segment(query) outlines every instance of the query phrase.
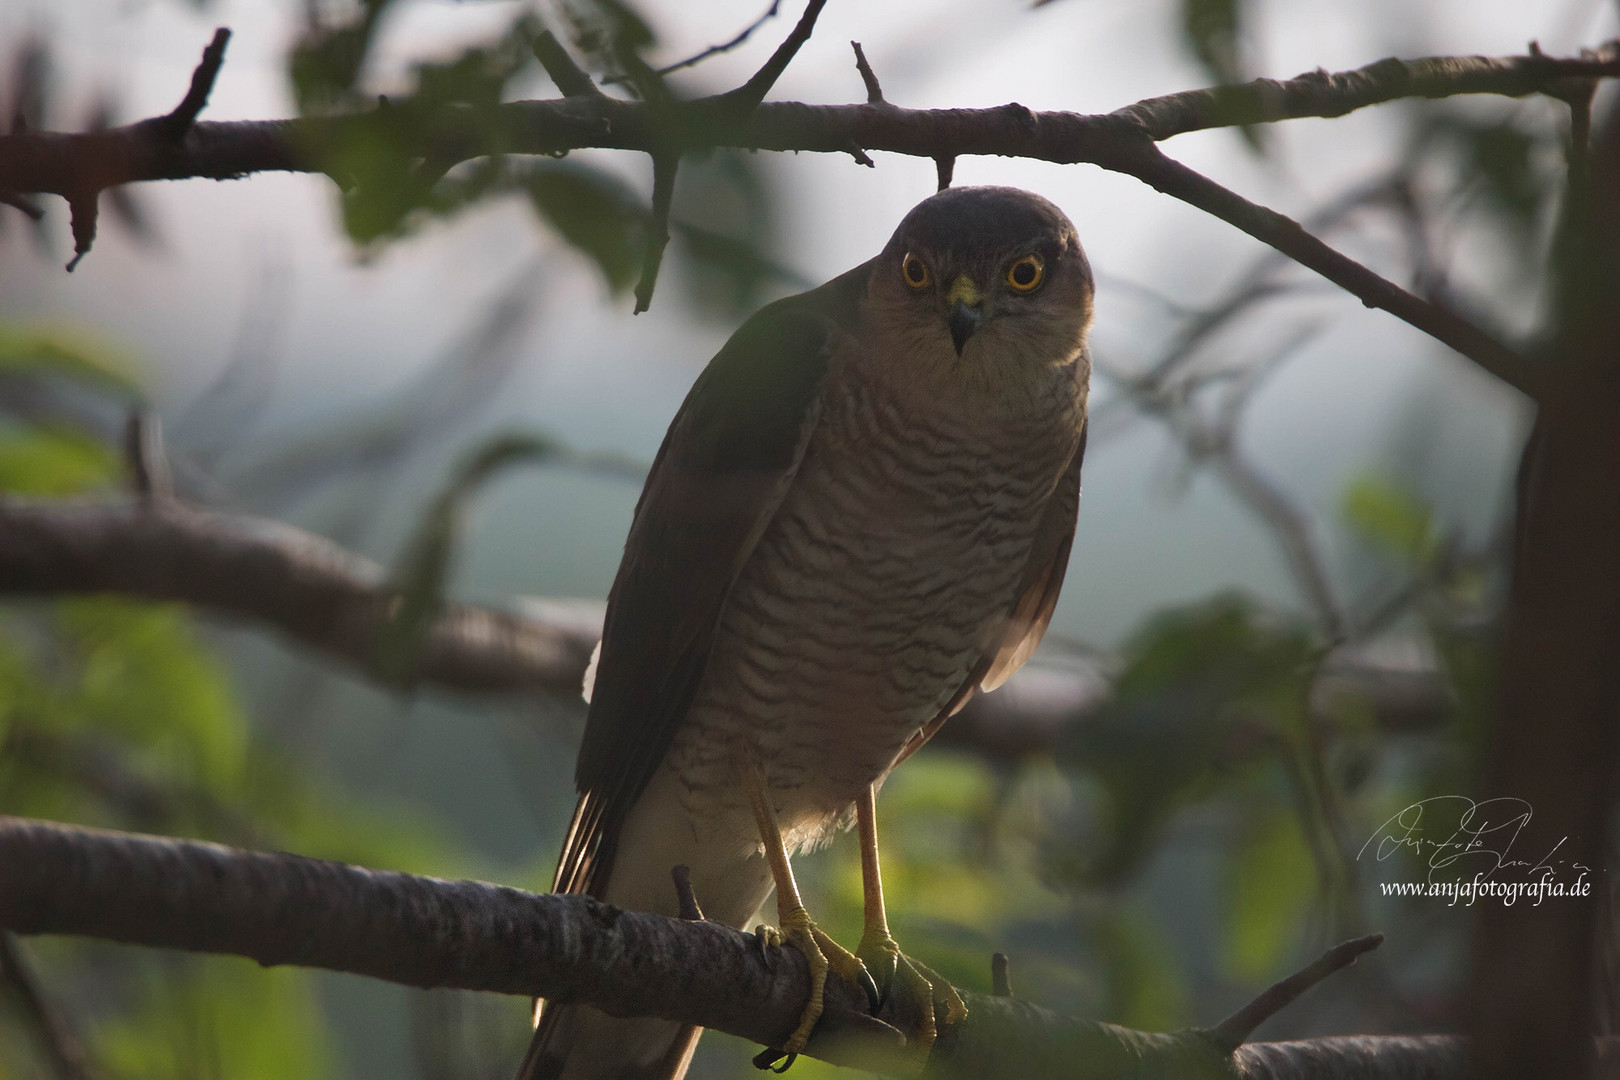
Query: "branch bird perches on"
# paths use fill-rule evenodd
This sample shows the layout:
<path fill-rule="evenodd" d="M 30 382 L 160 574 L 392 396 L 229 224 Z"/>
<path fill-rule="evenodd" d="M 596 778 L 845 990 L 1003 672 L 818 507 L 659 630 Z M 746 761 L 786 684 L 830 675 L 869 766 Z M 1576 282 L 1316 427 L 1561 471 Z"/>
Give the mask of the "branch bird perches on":
<path fill-rule="evenodd" d="M 69 934 L 147 946 L 249 957 L 266 967 L 287 964 L 354 973 L 412 986 L 457 988 L 588 1002 L 619 1015 L 654 1015 L 715 1028 L 757 1042 L 778 1043 L 794 1025 L 809 987 L 808 964 L 794 949 L 763 954 L 754 938 L 716 923 L 622 911 L 582 896 L 538 895 L 481 882 L 448 881 L 275 853 L 0 817 L 0 924 L 22 934 Z M 1012 1080 L 1108 1076 L 1146 1069 L 1159 1075 L 1240 1078 L 1407 1076 L 1421 1063 L 1433 1080 L 1465 1077 L 1462 1040 L 1449 1036 L 1395 1037 L 1361 1036 L 1243 1045 L 1249 1032 L 1305 990 L 1379 944 L 1376 937 L 1344 943 L 1213 1028 L 1149 1033 L 1057 1014 L 1016 998 L 968 993 L 970 1019 L 942 1035 L 925 1077 Z M 866 1014 L 861 994 L 835 979 L 827 985 L 827 1012 L 807 1052 L 830 1062 L 894 1073 L 907 1065 L 898 1031 Z"/>

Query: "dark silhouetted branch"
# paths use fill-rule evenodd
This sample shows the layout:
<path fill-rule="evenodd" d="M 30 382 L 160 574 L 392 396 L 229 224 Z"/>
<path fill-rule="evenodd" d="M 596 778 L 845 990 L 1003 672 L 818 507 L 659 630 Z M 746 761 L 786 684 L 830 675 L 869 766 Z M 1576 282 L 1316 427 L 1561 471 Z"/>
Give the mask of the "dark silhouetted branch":
<path fill-rule="evenodd" d="M 736 35 L 724 42 L 710 46 L 684 59 L 657 69 L 660 75 L 666 75 L 695 66 L 712 57 L 732 51 L 747 42 L 754 33 L 779 13 L 780 0 L 774 0 L 765 11 Z"/>
<path fill-rule="evenodd" d="M 1529 55 L 1510 57 L 1456 56 L 1403 60 L 1390 57 L 1351 71 L 1330 73 L 1317 69 L 1289 80 L 1257 79 L 1245 84 L 1187 91 L 1143 100 L 1113 114 L 1131 120 L 1158 141 L 1193 131 L 1312 117 L 1333 118 L 1368 106 L 1406 98 L 1443 98 L 1467 93 L 1522 97 L 1543 92 L 1563 96 L 1559 85 L 1573 79 L 1611 78 L 1620 75 L 1620 43 L 1610 42 L 1577 58 L 1558 59 L 1534 50 Z"/>
<path fill-rule="evenodd" d="M 1306 991 L 1329 976 L 1356 962 L 1360 956 L 1378 947 L 1384 941 L 1383 934 L 1374 934 L 1342 943 L 1329 950 L 1315 962 L 1286 979 L 1276 983 L 1259 996 L 1216 1026 L 1210 1034 L 1234 1049 L 1245 1042 L 1258 1026 L 1285 1008 Z"/>
<path fill-rule="evenodd" d="M 589 97 L 601 94 L 587 72 L 577 64 L 551 31 L 543 31 L 535 39 L 532 45 L 533 52 L 547 74 L 562 92 L 569 97 Z"/>
<path fill-rule="evenodd" d="M 1139 142 L 1110 162 L 1108 167 L 1137 177 L 1157 189 L 1214 215 L 1308 267 L 1360 299 L 1365 306 L 1383 309 L 1449 346 L 1511 386 L 1534 398 L 1539 390 L 1539 375 L 1525 358 L 1471 322 L 1394 284 L 1310 234 L 1297 222 L 1277 212 L 1251 202 L 1160 152 L 1151 142 Z"/>
<path fill-rule="evenodd" d="M 412 986 L 470 989 L 588 1003 L 619 1016 L 656 1016 L 724 1031 L 755 1042 L 778 1045 L 795 1026 L 809 987 L 808 964 L 792 948 L 761 951 L 757 938 L 715 923 L 621 911 L 581 895 L 537 895 L 487 883 L 441 880 L 280 854 L 248 852 L 205 843 L 108 832 L 0 816 L 0 924 L 18 933 L 79 935 L 154 947 L 243 956 L 267 966 L 288 964 L 354 973 Z M 1354 1037 L 1241 1047 L 1234 1053 L 1214 1032 L 1192 1029 L 1170 1034 L 1147 1033 L 1060 1015 L 1017 999 L 964 993 L 969 1019 L 941 1033 L 924 1076 L 937 1079 L 1038 1080 L 1149 1074 L 1170 1077 L 1398 1077 L 1422 1074 L 1435 1080 L 1464 1077 L 1460 1041 L 1445 1037 Z M 910 1075 L 900 1033 L 863 1012 L 864 994 L 834 978 L 826 985 L 827 1010 L 807 1053 L 840 1064 Z M 1325 1062 L 1324 1071 L 1304 1073 L 1303 1061 Z"/>
<path fill-rule="evenodd" d="M 865 54 L 862 45 L 857 41 L 850 41 L 855 54 L 857 70 L 861 77 L 867 93 L 867 104 L 872 105 L 881 104 L 885 101 L 880 83 Z"/>
<path fill-rule="evenodd" d="M 1469 93 L 1567 95 L 1570 82 L 1620 76 L 1620 45 L 1611 43 L 1583 57 L 1453 57 L 1386 61 L 1341 74 L 1312 73 L 1284 83 L 1261 82 L 1150 99 L 1106 115 L 1032 111 L 1017 104 L 988 109 L 908 110 L 885 104 L 829 106 L 762 100 L 813 27 L 821 0 L 813 1 L 788 39 L 750 81 L 727 93 L 685 102 L 670 100 L 654 71 L 640 103 L 582 91 L 583 84 L 553 58 L 552 74 L 570 84 L 562 100 L 514 102 L 499 106 L 493 126 L 462 108 L 448 108 L 421 129 L 421 158 L 445 165 L 495 152 L 507 154 L 555 154 L 589 146 L 670 155 L 720 147 L 858 154 L 878 150 L 942 160 L 970 154 L 1020 157 L 1064 163 L 1091 163 L 1133 175 L 1220 217 L 1346 288 L 1368 305 L 1384 309 L 1439 339 L 1523 391 L 1534 392 L 1535 374 L 1521 356 L 1455 314 L 1399 288 L 1313 238 L 1284 216 L 1257 206 L 1152 151 L 1151 143 L 1180 132 L 1309 116 L 1337 116 L 1367 105 L 1404 97 L 1438 97 Z M 179 142 L 167 137 L 171 115 L 78 136 L 22 128 L 0 137 L 0 191 L 13 198 L 32 193 L 59 194 L 74 208 L 76 249 L 81 257 L 94 233 L 94 200 L 85 194 L 134 181 L 196 177 L 233 178 L 262 170 L 323 171 L 309 148 L 337 145 L 356 117 L 326 116 L 287 121 L 195 123 Z M 1228 97 L 1244 107 L 1224 112 Z"/>
<path fill-rule="evenodd" d="M 193 75 L 188 91 L 180 103 L 164 118 L 166 135 L 177 142 L 189 132 L 206 104 L 223 63 L 225 51 L 231 34 L 227 28 L 222 27 L 217 29 Z"/>
<path fill-rule="evenodd" d="M 740 87 L 719 96 L 714 100 L 727 109 L 749 114 L 759 106 L 798 51 L 811 37 L 816 21 L 827 0 L 810 0 L 803 15 L 788 36 L 761 68 Z"/>
<path fill-rule="evenodd" d="M 669 221 L 680 155 L 673 153 L 656 153 L 652 155 L 653 171 L 653 193 L 642 267 L 635 289 L 635 315 L 648 310 L 659 272 L 663 255 L 670 238 Z"/>

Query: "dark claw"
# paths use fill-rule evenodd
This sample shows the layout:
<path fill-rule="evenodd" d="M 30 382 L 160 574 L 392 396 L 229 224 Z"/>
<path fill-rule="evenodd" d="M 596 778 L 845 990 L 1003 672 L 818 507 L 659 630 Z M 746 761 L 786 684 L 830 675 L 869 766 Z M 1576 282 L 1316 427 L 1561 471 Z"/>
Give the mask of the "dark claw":
<path fill-rule="evenodd" d="M 886 996 L 879 989 L 872 975 L 863 965 L 860 977 L 861 986 L 867 996 L 869 1008 L 869 1012 L 875 1015 L 885 1002 Z"/>
<path fill-rule="evenodd" d="M 756 1069 L 763 1070 L 768 1070 L 778 1074 L 784 1073 L 792 1066 L 798 1055 L 794 1054 L 785 1054 L 781 1051 L 771 1048 L 765 1048 L 751 1060 Z M 773 1067 L 775 1062 L 783 1058 L 785 1055 L 786 1059 L 780 1067 Z"/>

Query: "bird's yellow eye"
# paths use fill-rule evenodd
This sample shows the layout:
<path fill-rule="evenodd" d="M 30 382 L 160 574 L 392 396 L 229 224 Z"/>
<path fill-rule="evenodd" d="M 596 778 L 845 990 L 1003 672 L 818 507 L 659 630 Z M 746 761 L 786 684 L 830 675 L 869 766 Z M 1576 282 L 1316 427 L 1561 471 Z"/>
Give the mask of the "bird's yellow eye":
<path fill-rule="evenodd" d="M 1007 271 L 1006 280 L 1007 284 L 1016 291 L 1026 293 L 1032 291 L 1040 285 L 1044 276 L 1044 263 L 1038 255 L 1028 254 L 1013 262 Z"/>
<path fill-rule="evenodd" d="M 902 262 L 901 268 L 903 276 L 908 285 L 917 290 L 925 288 L 930 284 L 931 278 L 927 265 L 922 259 L 908 252 Z"/>

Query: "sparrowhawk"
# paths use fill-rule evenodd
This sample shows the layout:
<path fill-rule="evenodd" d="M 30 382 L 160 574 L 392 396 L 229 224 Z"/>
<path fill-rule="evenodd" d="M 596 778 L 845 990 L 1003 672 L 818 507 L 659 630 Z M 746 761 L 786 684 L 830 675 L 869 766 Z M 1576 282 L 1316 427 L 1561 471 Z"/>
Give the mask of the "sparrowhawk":
<path fill-rule="evenodd" d="M 1077 513 L 1088 387 L 1093 278 L 1071 221 L 1047 200 L 1013 188 L 945 189 L 911 210 L 879 256 L 812 291 L 770 304 L 747 321 L 706 367 L 671 424 L 638 504 L 607 610 L 576 778 L 581 793 L 553 885 L 631 909 L 678 914 L 670 868 L 684 862 L 706 917 L 741 928 L 776 888 L 781 933 L 811 959 L 814 991 L 799 1029 L 781 1050 L 799 1052 L 819 1015 L 828 966 L 852 978 L 865 975 L 860 962 L 820 932 L 804 912 L 787 858 L 859 820 L 867 919 L 859 954 L 886 982 L 925 979 L 897 950 L 884 921 L 872 805 L 876 786 L 979 689 L 994 689 L 1025 661 L 1045 631 L 1066 569 Z M 584 1005 L 541 1006 L 521 1080 L 659 1080 L 683 1076 L 699 1031 L 666 1020 L 613 1018 Z"/>

